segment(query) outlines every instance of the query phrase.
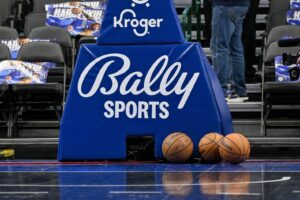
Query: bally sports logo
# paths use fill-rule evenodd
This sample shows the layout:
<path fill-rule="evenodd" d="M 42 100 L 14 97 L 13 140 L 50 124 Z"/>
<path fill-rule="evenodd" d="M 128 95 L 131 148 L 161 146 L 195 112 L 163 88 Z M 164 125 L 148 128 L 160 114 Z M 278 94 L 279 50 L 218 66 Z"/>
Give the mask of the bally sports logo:
<path fill-rule="evenodd" d="M 85 98 L 92 98 L 98 91 L 102 95 L 108 96 L 117 93 L 121 94 L 122 96 L 129 95 L 137 96 L 143 94 L 150 96 L 154 96 L 158 95 L 167 97 L 174 94 L 181 97 L 177 109 L 183 109 L 199 77 L 200 73 L 195 73 L 190 75 L 186 72 L 181 72 L 182 65 L 179 61 L 172 64 L 169 63 L 169 58 L 167 55 L 163 55 L 156 60 L 145 74 L 139 71 L 129 73 L 131 66 L 131 61 L 126 55 L 117 53 L 112 53 L 97 58 L 87 65 L 80 76 L 77 87 L 79 95 Z M 127 102 L 119 101 L 105 101 L 104 106 L 105 111 L 103 115 L 107 118 L 119 118 L 123 113 L 127 118 L 150 119 L 157 119 L 155 118 L 167 119 L 170 114 L 169 110 L 170 104 L 166 101 L 131 101 Z M 91 70 L 95 73 L 93 69 L 97 64 L 104 60 L 106 61 L 99 70 L 93 84 L 89 84 L 88 88 L 83 86 L 87 76 Z M 110 85 L 102 83 L 104 79 L 109 81 Z M 123 63 L 119 67 L 115 64 L 117 61 Z"/>
<path fill-rule="evenodd" d="M 131 9 L 124 9 L 120 14 L 119 16 L 114 16 L 113 19 L 113 27 L 116 28 L 132 28 L 135 35 L 139 37 L 143 37 L 150 33 L 149 29 L 160 28 L 163 21 L 163 19 L 161 18 L 156 18 L 158 19 L 152 18 L 148 19 L 146 18 L 138 19 L 137 15 L 135 11 Z M 136 7 L 137 3 L 139 5 L 145 5 L 146 7 L 150 7 L 150 3 L 148 1 L 150 0 L 131 0 L 134 2 L 131 4 L 132 8 Z"/>

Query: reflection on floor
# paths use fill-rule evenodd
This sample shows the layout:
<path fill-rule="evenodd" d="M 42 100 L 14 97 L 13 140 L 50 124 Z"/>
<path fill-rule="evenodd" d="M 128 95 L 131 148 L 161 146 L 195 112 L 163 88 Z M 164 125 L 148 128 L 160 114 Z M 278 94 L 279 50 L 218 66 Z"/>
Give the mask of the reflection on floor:
<path fill-rule="evenodd" d="M 184 199 L 193 200 L 203 199 L 208 200 L 212 199 L 223 200 L 277 200 L 289 200 L 300 199 L 300 162 L 247 162 L 240 165 L 220 164 L 216 165 L 194 164 L 189 164 L 177 165 L 173 164 L 137 163 L 96 163 L 82 164 L 76 163 L 70 164 L 64 164 L 53 162 L 42 162 L 38 163 L 24 162 L 14 162 L 12 163 L 0 162 L 0 199 L 102 199 L 120 199 L 124 200 L 131 199 L 153 199 L 157 200 L 164 199 L 180 200 Z"/>

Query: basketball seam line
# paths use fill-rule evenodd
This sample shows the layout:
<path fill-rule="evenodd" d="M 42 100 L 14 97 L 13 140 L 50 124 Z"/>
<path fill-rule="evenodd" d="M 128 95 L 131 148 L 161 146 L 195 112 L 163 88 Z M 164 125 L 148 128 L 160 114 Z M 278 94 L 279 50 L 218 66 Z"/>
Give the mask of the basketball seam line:
<path fill-rule="evenodd" d="M 207 139 L 211 141 L 212 142 L 208 144 L 214 143 L 217 144 L 219 143 L 217 143 L 210 138 L 204 137 Z M 219 142 L 224 138 L 222 138 L 217 142 Z"/>
<path fill-rule="evenodd" d="M 201 147 L 208 145 L 212 143 L 215 143 L 213 140 L 206 136 L 202 137 L 205 138 L 209 140 L 210 140 L 210 142 L 206 144 L 200 146 L 203 146 Z M 200 142 L 198 145 L 199 147 Z M 200 141 L 201 143 L 201 140 Z"/>
<path fill-rule="evenodd" d="M 212 142 L 209 143 L 209 144 L 214 143 L 213 147 L 211 148 L 202 156 L 200 157 L 203 157 L 208 153 L 212 150 L 211 149 L 217 145 L 219 146 L 218 142 L 219 143 L 223 138 L 222 138 L 217 142 L 216 142 L 211 139 L 207 137 L 204 137 Z M 213 139 L 216 139 L 216 134 L 214 134 L 215 138 Z"/>
<path fill-rule="evenodd" d="M 246 155 L 247 154 L 243 155 L 238 155 L 234 153 L 230 152 L 223 148 L 225 152 L 226 151 L 228 153 L 235 155 L 238 157 L 238 160 L 228 159 L 229 160 L 225 160 L 230 163 L 238 163 L 243 160 L 245 160 L 245 158 L 244 158 Z M 221 154 L 223 154 L 222 158 L 223 156 L 224 158 L 224 155 L 221 151 Z"/>
<path fill-rule="evenodd" d="M 215 143 L 205 154 L 202 154 L 204 155 L 200 157 L 203 157 L 213 149 L 216 145 Z"/>
<path fill-rule="evenodd" d="M 247 153 L 246 152 L 245 149 L 246 151 L 243 139 L 240 134 L 239 136 L 242 142 L 244 151 L 243 152 L 243 153 Z"/>
<path fill-rule="evenodd" d="M 226 137 L 222 138 L 225 139 L 226 138 L 227 139 L 236 146 L 240 153 L 241 155 L 241 151 L 237 145 L 230 139 Z"/>
<path fill-rule="evenodd" d="M 220 147 L 220 148 L 227 152 L 237 156 L 246 156 L 248 154 L 238 154 L 231 152 L 227 150 L 221 146 Z"/>
<path fill-rule="evenodd" d="M 169 155 L 167 156 L 171 156 L 171 157 L 175 155 L 176 154 L 180 153 L 185 150 L 192 144 L 194 143 L 192 142 L 190 142 L 185 148 L 179 151 Z"/>
<path fill-rule="evenodd" d="M 182 135 L 182 136 L 173 141 L 173 143 L 171 144 L 166 152 L 166 156 L 168 153 L 168 152 L 174 143 L 176 142 L 183 137 L 187 136 L 186 135 Z"/>

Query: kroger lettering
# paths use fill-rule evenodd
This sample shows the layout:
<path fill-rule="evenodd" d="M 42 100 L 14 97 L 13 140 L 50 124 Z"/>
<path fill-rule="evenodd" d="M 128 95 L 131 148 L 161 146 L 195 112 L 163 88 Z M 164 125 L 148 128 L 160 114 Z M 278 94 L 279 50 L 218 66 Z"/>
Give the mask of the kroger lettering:
<path fill-rule="evenodd" d="M 152 28 L 160 28 L 163 21 L 163 19 L 153 19 L 155 18 L 149 19 L 143 18 L 141 19 L 137 19 L 137 15 L 136 14 L 133 10 L 129 9 L 126 9 L 122 11 L 119 17 L 114 17 L 113 20 L 113 24 L 114 28 L 125 28 L 132 27 L 133 29 L 134 34 L 139 37 L 142 37 L 148 34 L 150 34 L 149 29 Z M 139 29 L 143 29 L 143 31 L 139 32 L 137 29 L 139 28 Z"/>
<path fill-rule="evenodd" d="M 128 71 L 131 67 L 130 59 L 125 55 L 116 53 L 112 53 L 100 57 L 88 64 L 80 76 L 77 87 L 80 97 L 89 98 L 95 95 L 97 91 L 104 95 L 108 96 L 118 92 L 122 95 L 127 95 L 131 94 L 136 96 L 144 93 L 150 96 L 154 96 L 159 95 L 168 96 L 173 94 L 182 96 L 178 105 L 178 109 L 183 109 L 199 77 L 200 73 L 194 73 L 188 81 L 188 73 L 181 71 L 182 64 L 179 62 L 172 63 L 169 67 L 169 56 L 164 55 L 157 59 L 148 70 L 147 74 L 137 71 L 129 73 Z M 93 67 L 98 63 L 104 60 L 106 61 L 100 69 L 90 89 L 85 88 L 85 93 L 83 90 L 83 85 L 86 77 Z M 160 106 L 164 117 L 169 115 L 164 111 L 169 105 L 157 103 L 159 108 Z M 104 77 L 108 77 L 111 83 L 111 86 L 103 86 L 102 82 Z M 118 67 L 113 64 L 118 60 L 122 61 L 122 66 Z M 112 107 L 117 102 L 106 104 L 105 109 Z M 152 110 L 153 106 L 148 102 L 148 109 Z M 133 109 L 140 107 L 139 102 L 136 104 Z M 153 88 L 154 85 L 159 85 L 159 88 Z M 121 107 L 120 110 L 126 110 L 126 104 L 125 108 Z M 112 112 L 109 112 L 105 115 L 110 116 Z M 120 80 L 121 75 L 124 79 Z M 108 73 L 108 68 L 110 72 Z"/>

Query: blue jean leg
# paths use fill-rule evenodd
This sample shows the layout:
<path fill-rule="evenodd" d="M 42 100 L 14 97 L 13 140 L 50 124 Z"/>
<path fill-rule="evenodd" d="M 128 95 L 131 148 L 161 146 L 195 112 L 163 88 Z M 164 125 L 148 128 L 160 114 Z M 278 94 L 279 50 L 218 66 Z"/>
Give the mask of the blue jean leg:
<path fill-rule="evenodd" d="M 234 30 L 234 25 L 231 21 L 228 16 L 228 9 L 224 6 L 217 6 L 213 8 L 212 29 L 212 36 L 210 46 L 211 46 L 212 58 L 213 67 L 217 75 L 223 90 L 224 94 L 226 94 L 227 86 L 230 82 L 230 70 L 231 72 L 230 58 L 229 45 L 231 36 Z"/>
<path fill-rule="evenodd" d="M 232 82 L 237 85 L 237 90 L 239 95 L 245 95 L 243 89 L 246 90 L 244 79 L 240 76 L 244 69 L 243 47 L 241 41 L 242 26 L 243 21 L 248 9 L 247 7 L 233 6 L 217 6 L 213 8 L 212 29 L 211 47 L 213 67 L 218 77 L 223 90 L 224 94 L 226 94 L 227 88 L 227 84 L 231 84 Z M 233 48 L 234 45 L 238 45 Z"/>
<path fill-rule="evenodd" d="M 235 24 L 235 29 L 231 38 L 230 43 L 230 53 L 232 68 L 232 80 L 235 86 L 236 91 L 238 95 L 242 96 L 246 96 L 247 94 L 245 80 L 245 65 L 244 54 L 244 50 L 241 37 L 242 35 L 243 25 L 243 21 L 247 13 L 248 9 L 247 7 L 234 7 L 231 11 L 230 17 L 233 18 L 233 21 Z"/>

